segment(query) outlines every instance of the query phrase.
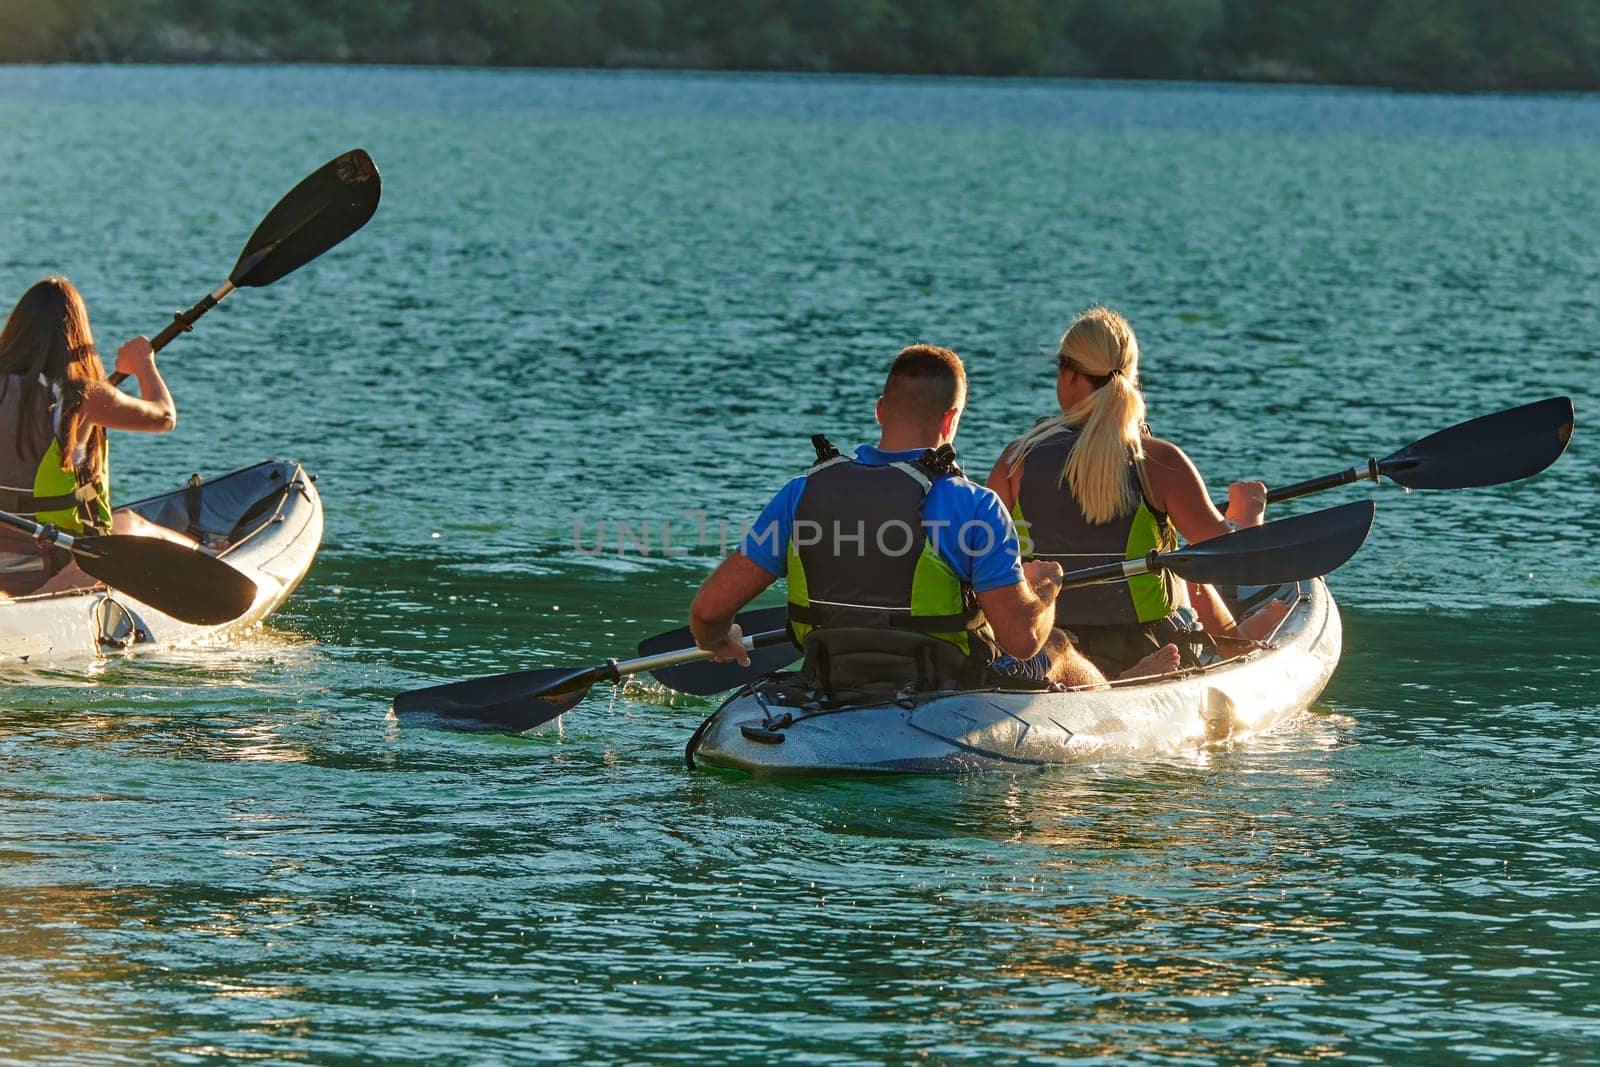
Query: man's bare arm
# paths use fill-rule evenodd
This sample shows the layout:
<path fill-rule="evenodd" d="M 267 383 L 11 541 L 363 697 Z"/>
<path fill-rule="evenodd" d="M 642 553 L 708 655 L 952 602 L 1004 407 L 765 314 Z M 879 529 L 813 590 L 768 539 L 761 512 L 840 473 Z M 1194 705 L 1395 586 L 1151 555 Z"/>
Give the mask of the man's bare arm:
<path fill-rule="evenodd" d="M 995 638 L 1002 651 L 1019 659 L 1025 659 L 1037 654 L 1044 645 L 1054 626 L 1054 604 L 1060 589 L 1061 566 L 1053 562 L 1029 561 L 1023 565 L 1025 581 L 977 594 L 979 603 L 994 632 Z"/>
<path fill-rule="evenodd" d="M 690 627 L 698 646 L 716 653 L 712 658 L 719 661 L 735 660 L 748 664 L 748 656 L 741 643 L 743 634 L 733 621 L 737 613 L 777 579 L 771 574 L 739 552 L 724 560 L 702 584 L 691 605 Z"/>

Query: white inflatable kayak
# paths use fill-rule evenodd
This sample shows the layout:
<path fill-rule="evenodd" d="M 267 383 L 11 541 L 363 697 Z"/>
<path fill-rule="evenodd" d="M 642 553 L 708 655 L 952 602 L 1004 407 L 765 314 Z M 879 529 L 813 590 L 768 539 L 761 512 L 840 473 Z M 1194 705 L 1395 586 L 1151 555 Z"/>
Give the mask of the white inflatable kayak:
<path fill-rule="evenodd" d="M 309 569 L 320 543 L 323 526 L 322 505 L 313 480 L 296 462 L 268 461 L 123 507 L 153 522 L 197 537 L 209 545 L 224 544 L 218 556 L 257 584 L 256 596 L 247 610 L 221 625 L 193 625 L 176 620 L 136 600 L 102 586 L 43 595 L 0 598 L 0 671 L 22 664 L 36 665 L 123 651 L 136 651 L 214 639 L 263 619 L 288 597 Z"/>
<path fill-rule="evenodd" d="M 685 750 L 689 763 L 767 774 L 865 773 L 958 773 L 1094 760 L 1110 756 L 1174 750 L 1253 735 L 1308 707 L 1321 693 L 1339 660 L 1342 630 L 1338 611 L 1322 579 L 1280 586 L 1271 592 L 1294 606 L 1263 647 L 1222 663 L 1158 679 L 1119 681 L 1107 689 L 1046 692 L 987 690 L 906 694 L 890 702 L 834 707 L 791 700 L 796 688 L 769 680 L 736 692 L 699 728 Z"/>

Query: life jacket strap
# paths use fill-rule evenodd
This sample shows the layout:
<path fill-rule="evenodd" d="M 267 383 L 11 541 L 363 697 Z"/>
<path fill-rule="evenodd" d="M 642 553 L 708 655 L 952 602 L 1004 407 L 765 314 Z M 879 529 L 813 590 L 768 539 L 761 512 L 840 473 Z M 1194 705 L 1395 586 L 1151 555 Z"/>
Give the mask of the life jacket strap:
<path fill-rule="evenodd" d="M 914 460 L 897 462 L 890 465 L 902 470 L 924 485 L 925 493 L 931 486 L 931 482 L 946 476 L 965 477 L 965 472 L 957 463 L 957 452 L 951 444 L 946 443 L 934 448 L 927 449 Z M 850 462 L 850 457 L 844 456 L 825 435 L 815 434 L 810 438 L 816 454 L 816 459 L 808 474 L 840 462 Z"/>
<path fill-rule="evenodd" d="M 0 487 L 0 510 L 27 516 L 43 511 L 53 511 L 77 508 L 81 504 L 93 501 L 97 496 L 96 487 L 91 484 L 78 486 L 74 493 L 45 496 L 37 496 L 31 492 L 9 487 Z"/>
<path fill-rule="evenodd" d="M 917 482 L 923 493 L 924 497 L 930 492 L 933 482 L 933 476 L 917 462 L 895 462 L 888 465 L 900 471 Z"/>
<path fill-rule="evenodd" d="M 1167 513 L 1156 506 L 1154 502 L 1154 496 L 1143 456 L 1133 459 L 1133 464 L 1143 502 L 1154 518 L 1158 526 L 1165 527 L 1169 525 L 1169 517 Z"/>
<path fill-rule="evenodd" d="M 193 473 L 186 484 L 183 497 L 187 523 L 185 533 L 197 541 L 204 541 L 204 533 L 200 524 L 203 503 L 202 494 L 203 481 L 198 473 Z"/>
<path fill-rule="evenodd" d="M 957 463 L 957 453 L 952 444 L 946 443 L 932 449 L 927 449 L 914 462 L 934 479 L 947 476 L 965 477 L 964 472 Z"/>
<path fill-rule="evenodd" d="M 834 627 L 856 625 L 868 626 L 881 624 L 883 616 L 895 616 L 895 627 L 927 633 L 949 633 L 979 629 L 987 623 L 981 609 L 941 615 L 913 615 L 909 607 L 872 607 L 864 605 L 846 605 L 813 600 L 810 604 L 787 603 L 789 619 L 804 625 Z"/>
<path fill-rule="evenodd" d="M 806 472 L 808 476 L 826 468 L 842 463 L 852 462 L 850 458 L 843 455 L 824 435 L 818 434 L 812 436 L 812 444 L 816 451 L 816 461 Z"/>

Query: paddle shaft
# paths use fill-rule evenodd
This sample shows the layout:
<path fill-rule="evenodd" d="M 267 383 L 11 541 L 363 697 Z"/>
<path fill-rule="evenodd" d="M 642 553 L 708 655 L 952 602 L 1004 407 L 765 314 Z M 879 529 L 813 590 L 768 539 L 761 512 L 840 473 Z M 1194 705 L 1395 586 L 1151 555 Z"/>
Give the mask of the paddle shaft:
<path fill-rule="evenodd" d="M 1379 464 L 1377 458 L 1371 458 L 1366 465 L 1268 490 L 1266 501 L 1270 505 L 1310 495 L 1330 489 L 1368 479 L 1377 484 L 1380 480 Z"/>
<path fill-rule="evenodd" d="M 1242 530 L 1180 550 L 1084 568 L 1062 576 L 1062 587 L 1077 587 L 1167 570 L 1192 580 L 1274 585 L 1326 573 L 1350 559 L 1369 531 L 1376 505 L 1364 501 Z M 596 667 L 524 671 L 433 686 L 396 695 L 393 705 L 397 717 L 425 715 L 456 721 L 455 729 L 503 729 L 519 733 L 564 714 L 584 698 L 590 688 L 602 681 L 620 682 L 624 676 L 647 671 L 662 672 L 711 658 L 712 653 L 696 647 L 661 650 L 626 661 L 611 660 Z M 683 691 L 704 695 L 748 681 L 736 664 L 724 663 L 726 678 L 685 680 Z M 742 647 L 752 651 L 778 645 L 792 645 L 786 626 L 743 636 Z M 761 616 L 762 625 L 771 625 L 785 609 L 772 608 L 746 614 Z M 646 644 L 681 639 L 676 631 L 648 639 Z M 759 676 L 781 664 L 756 672 L 754 662 L 742 672 Z M 658 672 L 656 678 L 670 687 L 679 688 Z"/>
<path fill-rule="evenodd" d="M 711 658 L 712 652 L 695 647 L 670 651 L 623 661 L 613 661 L 595 669 L 595 681 L 610 679 L 616 681 L 626 676 Z M 788 640 L 787 630 L 773 630 L 743 637 L 742 644 L 747 649 L 763 648 Z"/>
<path fill-rule="evenodd" d="M 175 312 L 172 321 L 151 340 L 153 352 L 159 352 L 182 333 L 191 331 L 195 322 L 234 290 L 236 286 L 230 281 L 225 281 L 221 286 L 186 311 Z M 118 372 L 110 376 L 109 383 L 115 386 L 127 378 L 126 374 Z"/>
<path fill-rule="evenodd" d="M 1348 560 L 1365 540 L 1376 508 L 1372 502 L 1364 501 L 1242 530 L 1171 552 L 1150 552 L 1140 558 L 1120 560 L 1067 572 L 1060 580 L 1062 590 L 1128 579 L 1169 570 L 1188 580 L 1251 585 L 1274 585 L 1326 574 Z M 785 640 L 786 629 L 757 635 L 750 647 L 763 650 L 761 655 L 752 655 L 748 668 L 726 662 L 703 666 L 686 664 L 653 669 L 656 679 L 670 688 L 703 696 L 739 685 L 786 666 L 801 651 Z M 739 619 L 762 617 L 761 626 L 772 626 L 783 618 L 783 608 L 746 613 Z M 682 630 L 648 640 L 683 640 Z M 782 643 L 782 655 L 767 656 L 765 648 Z"/>
<path fill-rule="evenodd" d="M 1379 460 L 1372 458 L 1366 464 L 1320 477 L 1270 489 L 1266 497 L 1266 503 L 1270 505 L 1311 495 L 1335 488 L 1366 480 L 1376 483 L 1380 482 Z M 1225 500 L 1213 502 L 1217 510 L 1225 514 L 1229 502 Z"/>
<path fill-rule="evenodd" d="M 1151 573 L 1159 573 L 1167 568 L 1161 553 L 1152 550 L 1146 556 L 1073 570 L 1064 574 L 1061 581 L 1061 589 L 1070 589 L 1123 580 Z"/>
<path fill-rule="evenodd" d="M 1063 574 L 1060 589 L 1070 589 L 1123 580 L 1151 573 L 1158 573 L 1166 568 L 1166 561 L 1161 553 L 1152 550 L 1145 556 L 1137 558 L 1077 569 Z M 665 653 L 615 664 L 616 674 L 621 675 L 679 665 L 709 657 L 710 653 L 697 648 Z M 743 644 L 748 649 L 763 648 L 788 640 L 788 631 L 775 630 L 745 637 Z"/>
<path fill-rule="evenodd" d="M 1061 589 L 1078 588 L 1098 584 L 1123 580 L 1160 570 L 1158 554 L 1153 551 L 1144 557 L 1074 570 L 1063 575 L 1061 583 Z"/>
<path fill-rule="evenodd" d="M 1573 404 L 1568 397 L 1553 397 L 1472 419 L 1430 434 L 1381 459 L 1371 458 L 1364 465 L 1270 490 L 1265 502 L 1273 504 L 1365 480 L 1377 483 L 1386 477 L 1409 489 L 1460 489 L 1502 484 L 1532 476 L 1545 469 L 1562 454 L 1570 440 L 1573 424 Z M 1217 509 L 1225 512 L 1226 504 L 1218 502 Z"/>
<path fill-rule="evenodd" d="M 50 525 L 45 525 L 8 513 L 0 512 L 0 524 L 8 525 L 27 533 L 37 541 L 57 544 L 66 549 L 71 550 L 76 541 L 73 537 Z"/>
<path fill-rule="evenodd" d="M 264 287 L 321 255 L 366 224 L 376 210 L 381 194 L 381 180 L 375 165 L 365 150 L 355 149 L 334 158 L 302 179 L 266 214 L 248 240 L 226 281 L 189 310 L 175 312 L 172 321 L 150 342 L 157 353 L 180 334 L 192 330 L 194 323 L 236 288 L 244 286 Z M 117 372 L 108 379 L 115 386 L 128 376 Z"/>
<path fill-rule="evenodd" d="M 1060 589 L 1078 588 L 1110 582 L 1123 581 L 1139 576 L 1188 565 L 1182 552 L 1163 554 L 1153 550 L 1142 557 L 1078 569 L 1062 574 Z M 710 654 L 698 649 L 674 652 L 616 664 L 615 669 L 618 676 L 640 670 L 655 670 L 707 658 Z M 743 644 L 750 649 L 767 647 L 789 641 L 788 630 L 774 630 L 746 637 Z M 1285 520 L 1296 523 L 1302 520 Z M 1370 524 L 1370 510 L 1367 514 Z M 1361 537 L 1365 536 L 1364 526 Z"/>

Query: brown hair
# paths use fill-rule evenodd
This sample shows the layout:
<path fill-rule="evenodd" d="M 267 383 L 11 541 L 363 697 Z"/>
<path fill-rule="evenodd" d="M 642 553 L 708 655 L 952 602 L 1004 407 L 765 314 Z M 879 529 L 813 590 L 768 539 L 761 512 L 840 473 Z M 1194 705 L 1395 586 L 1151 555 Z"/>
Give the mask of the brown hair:
<path fill-rule="evenodd" d="M 93 341 L 86 307 L 76 288 L 65 277 L 51 276 L 31 286 L 18 302 L 0 332 L 0 375 L 17 375 L 21 381 L 22 395 L 18 410 L 25 414 L 50 405 L 53 392 L 38 379 L 60 386 L 62 407 L 58 439 L 61 446 L 63 469 L 71 469 L 80 445 L 85 446 L 89 476 L 98 477 L 105 434 L 101 426 L 86 425 L 82 412 L 83 401 L 92 383 L 105 380 L 105 371 Z M 18 451 L 23 448 L 23 429 L 31 420 L 21 417 L 16 428 Z"/>
<path fill-rule="evenodd" d="M 937 419 L 950 409 L 958 407 L 964 402 L 966 390 L 966 375 L 959 355 L 948 349 L 925 344 L 914 344 L 900 351 L 890 369 L 882 393 L 885 404 L 898 413 L 923 422 Z"/>

